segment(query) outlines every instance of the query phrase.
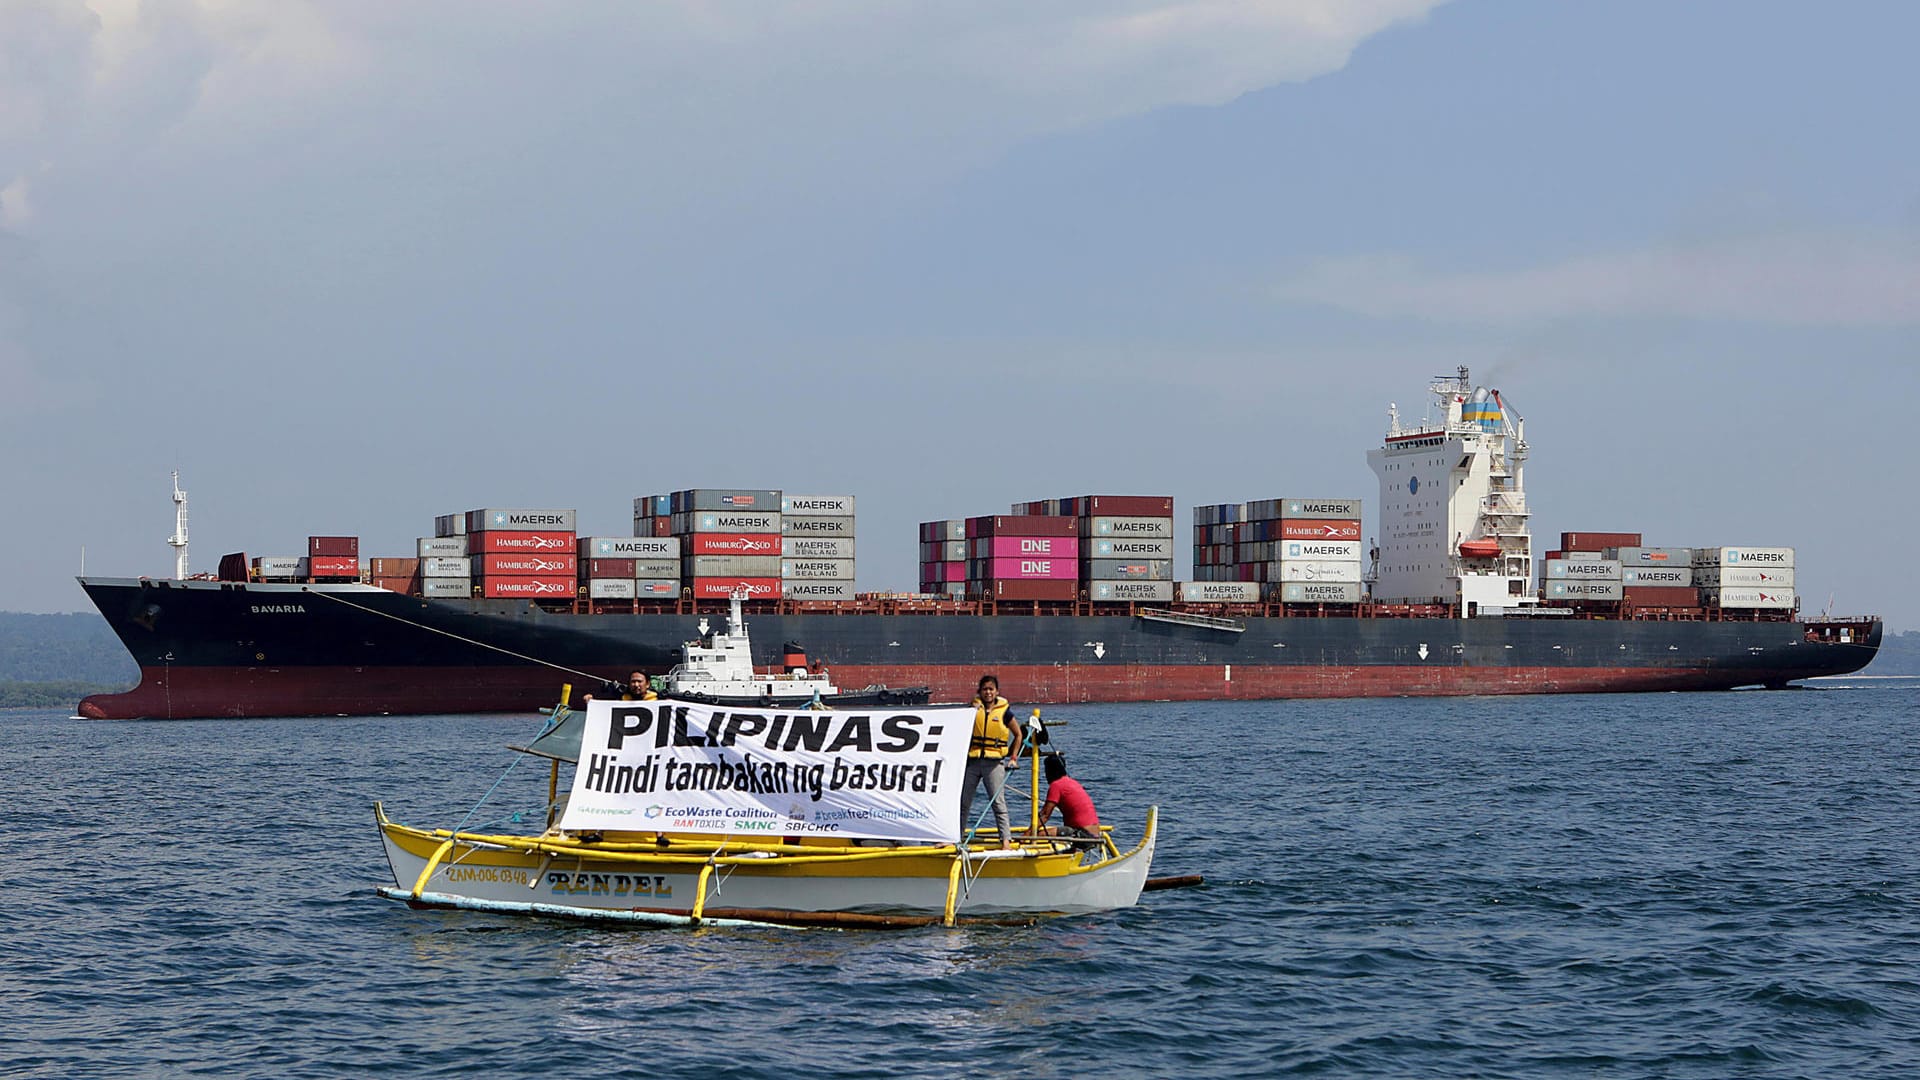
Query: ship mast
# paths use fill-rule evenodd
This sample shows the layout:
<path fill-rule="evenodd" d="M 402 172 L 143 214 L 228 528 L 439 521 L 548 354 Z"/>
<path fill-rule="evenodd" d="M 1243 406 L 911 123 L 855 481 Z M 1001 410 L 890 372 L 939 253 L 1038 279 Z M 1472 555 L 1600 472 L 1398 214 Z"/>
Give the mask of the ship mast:
<path fill-rule="evenodd" d="M 172 498 L 176 508 L 176 525 L 174 533 L 166 542 L 175 549 L 176 561 L 175 580 L 185 580 L 188 576 L 188 532 L 187 495 L 179 487 L 177 469 L 172 474 L 173 485 Z"/>

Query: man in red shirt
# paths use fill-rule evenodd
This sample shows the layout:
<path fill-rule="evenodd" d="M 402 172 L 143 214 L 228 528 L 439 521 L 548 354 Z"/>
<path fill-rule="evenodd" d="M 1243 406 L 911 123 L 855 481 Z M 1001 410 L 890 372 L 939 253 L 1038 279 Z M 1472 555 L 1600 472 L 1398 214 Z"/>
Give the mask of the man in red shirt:
<path fill-rule="evenodd" d="M 1061 812 L 1063 824 L 1059 834 L 1071 837 L 1099 841 L 1101 837 L 1100 825 L 1092 799 L 1081 785 L 1067 774 L 1063 757 L 1057 753 L 1050 753 L 1045 758 L 1044 769 L 1048 784 L 1045 800 L 1038 819 L 1043 830 L 1057 805 Z"/>

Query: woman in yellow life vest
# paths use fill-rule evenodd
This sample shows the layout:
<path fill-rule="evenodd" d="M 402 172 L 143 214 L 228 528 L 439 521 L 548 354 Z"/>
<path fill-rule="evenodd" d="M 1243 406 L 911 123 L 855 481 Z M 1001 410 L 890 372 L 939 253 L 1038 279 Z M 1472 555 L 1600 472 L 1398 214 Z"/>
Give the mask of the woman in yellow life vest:
<path fill-rule="evenodd" d="M 1005 699 L 1000 697 L 997 677 L 991 673 L 980 677 L 975 703 L 976 711 L 963 783 L 960 811 L 962 833 L 971 827 L 971 806 L 976 787 L 985 782 L 1003 849 L 1012 847 L 1012 833 L 1004 786 L 1008 768 L 1017 768 L 1023 737 L 1021 725 Z"/>

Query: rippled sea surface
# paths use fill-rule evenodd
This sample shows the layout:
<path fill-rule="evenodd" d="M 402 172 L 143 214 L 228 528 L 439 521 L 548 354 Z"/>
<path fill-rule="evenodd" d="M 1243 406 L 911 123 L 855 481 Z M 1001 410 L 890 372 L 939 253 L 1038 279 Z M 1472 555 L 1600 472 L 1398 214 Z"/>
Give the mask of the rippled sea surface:
<path fill-rule="evenodd" d="M 482 827 L 543 801 L 546 770 L 503 749 L 539 728 L 538 716 L 109 723 L 0 712 L 0 896 L 0 1076 L 172 1076 L 1042 1076 L 1909 1077 L 1920 1073 L 1920 681 L 1858 679 L 1781 693 L 1089 706 L 1048 710 L 1074 770 L 1123 837 L 1136 833 L 1148 803 L 1164 807 L 1156 874 L 1205 874 L 1205 887 L 1147 894 L 1138 909 L 1022 927 L 884 932 L 603 928 L 455 912 L 416 912 L 371 894 L 387 874 L 371 803 L 414 825 Z"/>

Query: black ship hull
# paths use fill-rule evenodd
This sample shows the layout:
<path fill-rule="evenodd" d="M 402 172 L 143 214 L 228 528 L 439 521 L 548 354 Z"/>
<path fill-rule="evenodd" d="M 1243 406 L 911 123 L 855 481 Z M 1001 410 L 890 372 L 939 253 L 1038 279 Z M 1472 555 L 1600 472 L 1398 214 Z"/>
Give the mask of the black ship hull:
<path fill-rule="evenodd" d="M 1883 634 L 1878 620 L 1815 624 L 1798 620 L 1684 621 L 1565 618 L 1428 618 L 1278 617 L 1182 621 L 1178 614 L 801 614 L 755 613 L 755 632 L 768 642 L 800 641 L 845 684 L 928 688 L 935 701 L 968 701 L 979 673 L 996 671 L 1011 698 L 1027 703 L 1708 690 L 1785 685 L 1796 680 L 1858 671 L 1873 659 Z M 424 599 L 367 587 L 82 578 L 82 585 L 142 669 L 142 682 L 130 692 L 88 698 L 80 712 L 98 719 L 521 712 L 554 702 L 566 682 L 585 689 L 635 669 L 664 672 L 676 661 L 680 644 L 722 615 L 555 613 L 525 601 Z M 782 659 L 771 650 L 754 663 L 771 667 Z"/>

